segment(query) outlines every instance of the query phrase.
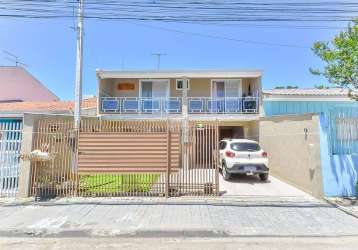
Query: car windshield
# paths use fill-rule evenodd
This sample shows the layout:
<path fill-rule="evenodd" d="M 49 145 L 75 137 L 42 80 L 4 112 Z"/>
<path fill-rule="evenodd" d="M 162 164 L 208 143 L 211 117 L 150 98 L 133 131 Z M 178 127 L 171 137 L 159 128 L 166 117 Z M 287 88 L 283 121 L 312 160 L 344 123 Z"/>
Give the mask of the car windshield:
<path fill-rule="evenodd" d="M 232 143 L 231 145 L 231 149 L 235 151 L 259 151 L 260 149 L 260 148 L 259 144 L 255 143 L 252 143 L 246 142 L 244 143 Z"/>

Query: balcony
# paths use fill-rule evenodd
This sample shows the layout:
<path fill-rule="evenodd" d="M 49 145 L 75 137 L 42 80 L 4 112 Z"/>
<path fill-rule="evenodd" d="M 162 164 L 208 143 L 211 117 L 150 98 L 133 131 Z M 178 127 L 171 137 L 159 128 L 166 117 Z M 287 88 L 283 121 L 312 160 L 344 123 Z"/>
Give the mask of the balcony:
<path fill-rule="evenodd" d="M 102 97 L 101 100 L 100 113 L 105 114 L 153 114 L 157 115 L 180 114 L 182 113 L 182 108 L 183 102 L 181 97 L 161 98 L 150 98 L 128 97 Z M 228 97 L 222 98 L 200 97 L 188 97 L 188 113 L 191 114 L 259 114 L 259 97 Z"/>

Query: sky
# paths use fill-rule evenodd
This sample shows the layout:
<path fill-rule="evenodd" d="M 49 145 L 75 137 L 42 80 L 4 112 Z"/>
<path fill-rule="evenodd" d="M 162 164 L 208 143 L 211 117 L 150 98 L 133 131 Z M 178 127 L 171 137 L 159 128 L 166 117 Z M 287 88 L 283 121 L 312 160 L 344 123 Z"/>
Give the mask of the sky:
<path fill-rule="evenodd" d="M 312 75 L 309 71 L 309 67 L 323 67 L 322 63 L 318 57 L 314 55 L 310 48 L 315 41 L 323 41 L 330 40 L 340 30 L 336 29 L 308 29 L 290 28 L 286 26 L 280 28 L 233 25 L 217 25 L 147 22 L 110 21 L 96 20 L 85 20 L 83 88 L 83 95 L 95 95 L 97 91 L 96 69 L 131 70 L 156 70 L 156 58 L 151 54 L 159 52 L 167 54 L 161 60 L 161 69 L 261 69 L 264 73 L 262 81 L 264 89 L 285 85 L 294 85 L 303 88 L 312 87 L 316 84 L 329 84 L 323 77 Z M 27 69 L 53 92 L 63 100 L 70 100 L 74 98 L 75 69 L 76 55 L 76 34 L 73 28 L 74 24 L 73 19 L 40 20 L 20 19 L 8 19 L 0 18 L 0 65 L 14 65 L 5 59 L 6 55 L 1 51 L 6 50 L 18 56 L 22 62 L 28 65 Z M 192 33 L 269 43 L 297 45 L 300 47 L 275 46 L 252 43 L 244 43 L 231 40 L 196 35 Z M 345 27 L 345 23 L 320 23 L 332 27 Z"/>

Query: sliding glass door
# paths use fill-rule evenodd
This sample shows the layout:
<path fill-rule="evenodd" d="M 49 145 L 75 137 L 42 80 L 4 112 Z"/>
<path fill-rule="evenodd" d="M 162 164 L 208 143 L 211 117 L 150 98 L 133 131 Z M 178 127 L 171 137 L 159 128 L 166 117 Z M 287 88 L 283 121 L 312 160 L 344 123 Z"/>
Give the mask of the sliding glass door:
<path fill-rule="evenodd" d="M 211 89 L 212 97 L 208 104 L 208 108 L 210 112 L 239 112 L 241 109 L 241 104 L 240 100 L 241 94 L 241 80 L 237 79 L 232 79 L 228 80 L 213 80 L 212 83 L 212 91 Z"/>
<path fill-rule="evenodd" d="M 141 106 L 141 111 L 144 112 L 157 112 L 161 111 L 166 100 L 169 96 L 169 81 L 167 80 L 144 80 L 140 82 L 141 90 L 140 100 Z"/>

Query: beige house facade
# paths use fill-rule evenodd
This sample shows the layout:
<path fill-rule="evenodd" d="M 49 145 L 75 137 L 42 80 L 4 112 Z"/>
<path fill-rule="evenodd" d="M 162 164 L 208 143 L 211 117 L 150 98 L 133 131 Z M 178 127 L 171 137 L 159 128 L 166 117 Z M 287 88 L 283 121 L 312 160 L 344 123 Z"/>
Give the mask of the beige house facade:
<path fill-rule="evenodd" d="M 97 70 L 98 88 L 98 115 L 103 119 L 121 120 L 146 119 L 182 119 L 187 116 L 189 120 L 200 121 L 209 121 L 218 120 L 220 127 L 220 137 L 249 138 L 258 139 L 259 128 L 258 124 L 262 109 L 261 92 L 261 86 L 262 70 L 246 70 L 224 71 L 213 70 L 167 71 L 121 71 Z"/>

